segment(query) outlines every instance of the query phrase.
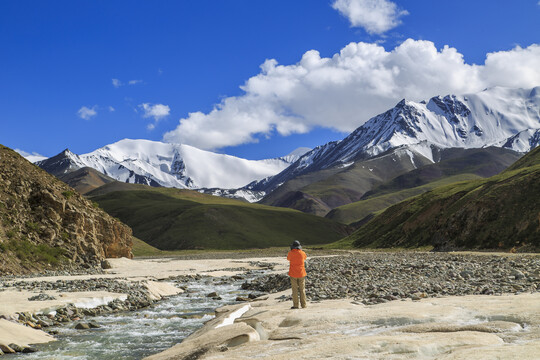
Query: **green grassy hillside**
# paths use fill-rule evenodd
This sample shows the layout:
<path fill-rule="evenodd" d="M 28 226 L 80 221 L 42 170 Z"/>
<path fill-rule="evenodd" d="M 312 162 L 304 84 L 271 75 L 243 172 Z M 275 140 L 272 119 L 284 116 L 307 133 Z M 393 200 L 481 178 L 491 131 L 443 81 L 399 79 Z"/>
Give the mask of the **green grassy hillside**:
<path fill-rule="evenodd" d="M 366 217 L 379 212 L 401 201 L 423 193 L 438 187 L 462 181 L 478 179 L 481 178 L 477 175 L 471 174 L 463 174 L 445 178 L 428 183 L 424 185 L 393 192 L 387 193 L 349 204 L 334 209 L 325 217 L 341 223 L 348 224 L 352 224 Z"/>
<path fill-rule="evenodd" d="M 396 177 L 389 182 L 376 186 L 364 195 L 362 199 L 367 199 L 394 192 L 417 187 L 442 179 L 459 175 L 468 174 L 473 174 L 479 177 L 486 178 L 498 174 L 516 162 L 522 155 L 519 153 L 506 149 L 491 147 L 490 148 L 474 149 L 446 149 L 441 151 L 440 158 L 438 162 L 426 165 L 404 174 Z"/>
<path fill-rule="evenodd" d="M 327 218 L 348 224 L 354 223 L 366 217 L 374 214 L 410 197 L 415 196 L 440 186 L 446 185 L 456 182 L 488 177 L 499 173 L 520 158 L 520 154 L 506 149 L 494 148 L 487 148 L 483 149 L 451 149 L 443 150 L 440 154 L 441 158 L 439 162 L 427 165 L 398 176 L 387 182 L 375 186 L 363 196 L 361 200 L 334 209 L 327 214 Z"/>
<path fill-rule="evenodd" d="M 262 248 L 288 245 L 296 239 L 307 245 L 330 243 L 346 235 L 348 230 L 346 226 L 333 221 L 289 209 L 272 207 L 202 194 L 194 191 L 165 188 L 152 188 L 139 185 L 137 190 L 130 190 L 109 192 L 98 189 L 93 193 L 106 193 L 91 198 L 110 214 L 120 219 L 131 227 L 136 237 L 161 250 L 190 249 L 229 249 Z M 115 187 L 109 183 L 106 187 Z"/>
<path fill-rule="evenodd" d="M 523 158 L 514 166 L 498 175 L 485 179 L 462 182 L 440 187 L 426 193 L 392 206 L 348 237 L 342 240 L 338 245 L 352 244 L 357 247 L 366 247 L 375 248 L 432 246 L 437 250 L 464 249 L 505 249 L 540 250 L 540 173 L 540 148 L 537 148 Z"/>

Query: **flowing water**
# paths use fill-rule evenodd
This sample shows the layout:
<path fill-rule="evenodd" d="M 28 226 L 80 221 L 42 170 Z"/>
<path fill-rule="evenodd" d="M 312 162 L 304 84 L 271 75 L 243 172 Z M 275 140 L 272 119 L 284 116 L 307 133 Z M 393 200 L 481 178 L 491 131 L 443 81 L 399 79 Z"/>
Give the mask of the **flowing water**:
<path fill-rule="evenodd" d="M 133 359 L 139 359 L 157 353 L 173 346 L 202 326 L 204 322 L 214 317 L 214 309 L 223 305 L 235 303 L 235 298 L 239 295 L 248 295 L 245 291 L 239 290 L 243 280 L 232 282 L 217 278 L 204 278 L 198 281 L 186 284 L 188 288 L 186 293 L 163 300 L 148 308 L 133 312 L 125 312 L 83 319 L 83 321 L 92 321 L 99 324 L 102 328 L 86 330 L 74 330 L 75 323 L 60 327 L 48 329 L 58 330 L 57 341 L 35 346 L 39 351 L 32 354 L 19 354 L 15 356 L 25 360 L 36 359 L 62 359 L 89 360 L 98 359 L 102 360 Z M 206 296 L 206 294 L 216 291 L 222 299 L 215 300 Z"/>

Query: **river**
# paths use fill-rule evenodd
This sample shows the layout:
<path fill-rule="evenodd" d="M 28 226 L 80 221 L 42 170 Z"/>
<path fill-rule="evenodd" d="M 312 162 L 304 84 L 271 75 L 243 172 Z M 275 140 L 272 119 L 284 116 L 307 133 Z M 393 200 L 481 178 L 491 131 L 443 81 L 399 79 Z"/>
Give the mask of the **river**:
<path fill-rule="evenodd" d="M 218 278 L 203 278 L 203 279 L 179 285 L 184 285 L 188 287 L 185 293 L 162 300 L 147 308 L 131 312 L 125 312 L 86 318 L 82 320 L 95 322 L 102 327 L 88 330 L 75 330 L 75 323 L 48 329 L 58 331 L 57 341 L 34 346 L 40 351 L 30 354 L 18 354 L 14 356 L 26 360 L 37 359 L 58 360 L 63 359 L 86 360 L 115 360 L 122 359 L 131 360 L 140 359 L 162 351 L 175 345 L 202 326 L 204 322 L 214 317 L 214 309 L 224 305 L 236 303 L 235 298 L 240 295 L 247 296 L 247 292 L 240 289 L 242 283 L 246 280 L 234 280 Z M 216 292 L 223 299 L 219 300 L 205 296 L 212 292 Z"/>

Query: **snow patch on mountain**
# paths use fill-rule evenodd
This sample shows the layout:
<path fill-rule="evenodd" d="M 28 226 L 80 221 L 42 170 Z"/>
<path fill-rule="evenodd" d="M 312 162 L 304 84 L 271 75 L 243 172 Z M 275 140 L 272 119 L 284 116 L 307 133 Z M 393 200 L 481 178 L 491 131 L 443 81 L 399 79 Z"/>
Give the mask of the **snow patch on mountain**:
<path fill-rule="evenodd" d="M 285 158 L 260 160 L 247 160 L 228 155 L 209 152 L 188 145 L 164 143 L 155 141 L 125 139 L 112 144 L 108 145 L 87 154 L 77 155 L 68 150 L 64 151 L 62 161 L 70 163 L 65 168 L 64 173 L 84 167 L 91 167 L 119 181 L 133 183 L 141 183 L 149 185 L 192 189 L 205 188 L 239 188 L 255 180 L 260 180 L 284 170 L 290 163 Z M 298 156 L 290 155 L 290 160 L 296 160 Z"/>
<path fill-rule="evenodd" d="M 341 141 L 335 141 L 319 146 L 307 153 L 296 162 L 281 173 L 269 179 L 265 179 L 265 183 L 254 183 L 249 185 L 250 189 L 269 192 L 288 180 L 305 173 L 343 165 L 377 156 L 391 149 L 405 147 L 435 162 L 438 149 L 451 148 L 478 148 L 490 146 L 500 146 L 525 153 L 540 143 L 540 87 L 529 89 L 516 89 L 496 87 L 475 94 L 438 96 L 425 101 L 416 102 L 403 99 L 393 108 L 372 118 Z"/>

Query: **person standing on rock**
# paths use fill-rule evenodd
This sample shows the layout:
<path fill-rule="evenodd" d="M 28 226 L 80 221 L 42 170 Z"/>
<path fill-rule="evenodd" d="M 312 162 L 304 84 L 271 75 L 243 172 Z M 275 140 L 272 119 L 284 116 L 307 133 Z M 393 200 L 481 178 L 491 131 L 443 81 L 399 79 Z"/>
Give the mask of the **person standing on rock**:
<path fill-rule="evenodd" d="M 306 308 L 305 282 L 305 278 L 307 275 L 304 264 L 307 257 L 306 253 L 302 249 L 301 245 L 299 241 L 294 241 L 291 246 L 291 250 L 288 252 L 287 259 L 290 263 L 289 274 L 291 282 L 293 303 L 293 307 L 290 309 L 298 309 L 300 304 L 302 308 Z"/>

